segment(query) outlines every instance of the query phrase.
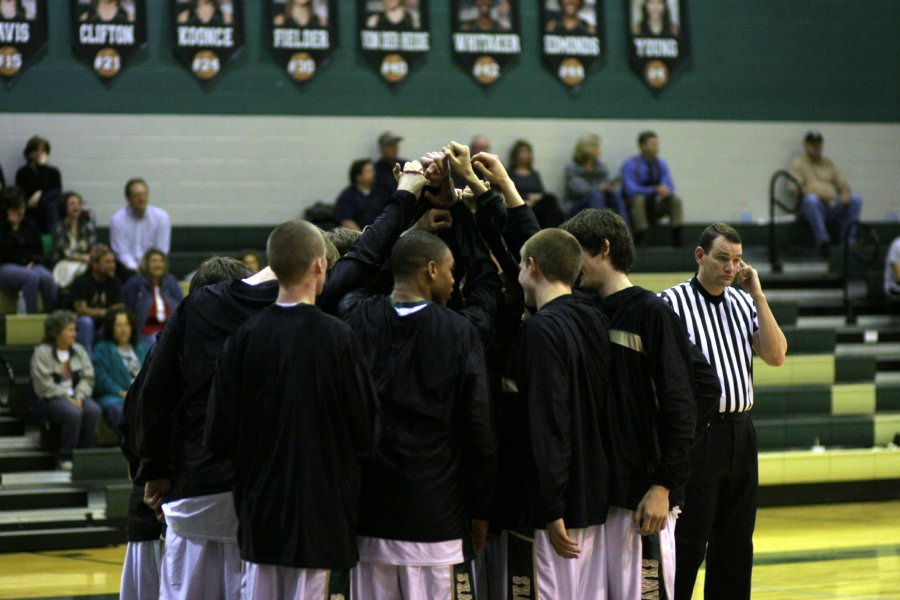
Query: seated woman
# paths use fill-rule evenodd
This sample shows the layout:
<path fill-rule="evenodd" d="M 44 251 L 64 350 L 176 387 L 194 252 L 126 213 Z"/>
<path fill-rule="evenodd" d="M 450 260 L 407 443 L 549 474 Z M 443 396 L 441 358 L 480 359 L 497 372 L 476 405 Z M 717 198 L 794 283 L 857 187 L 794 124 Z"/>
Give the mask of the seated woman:
<path fill-rule="evenodd" d="M 91 398 L 94 381 L 94 371 L 93 366 L 84 348 L 75 342 L 75 315 L 72 311 L 59 310 L 47 315 L 44 327 L 44 341 L 36 347 L 32 356 L 30 373 L 34 391 L 38 399 L 46 403 L 47 418 L 50 424 L 59 428 L 59 447 L 55 451 L 62 469 L 71 470 L 73 448 L 89 448 L 94 446 L 101 412 L 100 408 Z"/>
<path fill-rule="evenodd" d="M 0 191 L 0 210 L 5 210 L 5 218 L 0 219 L 0 289 L 17 294 L 22 292 L 26 313 L 38 313 L 37 295 L 40 291 L 43 301 L 43 308 L 45 312 L 54 308 L 57 298 L 57 286 L 49 270 L 41 264 L 44 259 L 41 235 L 36 225 L 29 219 L 25 217 L 25 200 L 20 188 L 14 186 Z"/>
<path fill-rule="evenodd" d="M 136 318 L 139 336 L 148 346 L 152 346 L 158 332 L 162 330 L 169 316 L 183 298 L 183 294 L 176 278 L 168 273 L 168 261 L 164 252 L 152 247 L 144 255 L 139 267 L 139 274 L 129 280 L 123 287 L 123 297 L 125 306 L 133 312 Z"/>
<path fill-rule="evenodd" d="M 546 193 L 540 175 L 532 166 L 533 158 L 533 147 L 528 141 L 521 139 L 515 142 L 510 152 L 508 173 L 516 188 L 527 204 L 531 207 L 539 223 L 542 228 L 557 227 L 563 222 L 564 218 L 555 195 Z"/>
<path fill-rule="evenodd" d="M 138 338 L 137 322 L 133 314 L 125 309 L 116 309 L 107 314 L 104 327 L 104 339 L 94 347 L 93 360 L 96 376 L 95 395 L 106 420 L 119 432 L 119 422 L 122 410 L 123 401 L 127 391 L 142 365 L 148 350 L 147 344 Z"/>
<path fill-rule="evenodd" d="M 84 210 L 82 196 L 76 192 L 68 191 L 61 196 L 60 209 L 60 219 L 53 231 L 53 276 L 59 288 L 67 288 L 77 276 L 85 272 L 88 266 L 90 249 L 97 241 L 96 226 L 89 212 Z"/>
<path fill-rule="evenodd" d="M 578 139 L 570 162 L 565 166 L 566 200 L 566 214 L 568 218 L 585 208 L 611 208 L 628 222 L 628 214 L 622 197 L 618 192 L 618 183 L 609 177 L 609 170 L 601 158 L 601 140 L 597 134 L 587 134 Z"/>

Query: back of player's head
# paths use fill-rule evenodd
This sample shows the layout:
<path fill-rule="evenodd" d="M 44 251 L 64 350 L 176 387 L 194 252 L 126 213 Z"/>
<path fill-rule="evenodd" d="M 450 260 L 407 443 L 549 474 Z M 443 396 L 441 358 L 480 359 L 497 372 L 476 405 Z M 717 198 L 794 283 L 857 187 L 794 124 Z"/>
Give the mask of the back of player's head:
<path fill-rule="evenodd" d="M 269 264 L 280 283 L 295 283 L 301 280 L 312 264 L 318 258 L 325 259 L 325 241 L 320 231 L 315 225 L 303 220 L 292 220 L 284 223 L 275 228 L 268 238 L 267 245 L 267 253 Z"/>
<path fill-rule="evenodd" d="M 560 228 L 572 234 L 578 241 L 580 245 L 592 255 L 600 253 L 604 246 L 604 241 L 608 241 L 609 245 L 610 260 L 615 270 L 624 273 L 629 273 L 635 258 L 634 244 L 631 235 L 625 222 L 619 215 L 608 209 L 585 209 L 562 224 Z"/>
<path fill-rule="evenodd" d="M 345 227 L 339 226 L 331 230 L 324 232 L 325 239 L 330 241 L 335 247 L 340 256 L 344 256 L 355 244 L 361 235 L 361 232 Z"/>
<path fill-rule="evenodd" d="M 214 284 L 219 282 L 246 278 L 253 274 L 249 266 L 241 261 L 230 257 L 214 256 L 201 264 L 194 275 L 191 279 L 189 289 L 190 294 L 206 286 Z"/>
<path fill-rule="evenodd" d="M 700 237 L 698 243 L 705 253 L 709 253 L 715 240 L 721 235 L 729 242 L 736 244 L 742 244 L 742 240 L 738 232 L 731 226 L 725 223 L 714 223 L 705 228 Z"/>
<path fill-rule="evenodd" d="M 538 267 L 545 278 L 550 281 L 559 282 L 572 286 L 580 274 L 582 264 L 581 247 L 575 237 L 562 229 L 550 228 L 541 231 L 530 238 L 524 245 L 521 252 L 523 260 L 531 258 Z"/>
<path fill-rule="evenodd" d="M 414 277 L 432 261 L 438 263 L 443 259 L 449 251 L 448 246 L 439 238 L 433 234 L 418 230 L 412 230 L 401 237 L 395 244 L 391 254 L 390 261 L 393 274 L 395 280 L 402 280 Z"/>

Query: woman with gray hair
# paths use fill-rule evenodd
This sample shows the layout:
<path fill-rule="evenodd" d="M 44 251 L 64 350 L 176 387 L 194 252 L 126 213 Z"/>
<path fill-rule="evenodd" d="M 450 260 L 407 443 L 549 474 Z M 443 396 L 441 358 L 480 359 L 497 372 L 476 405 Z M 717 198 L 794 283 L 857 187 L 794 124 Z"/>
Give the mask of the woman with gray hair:
<path fill-rule="evenodd" d="M 618 181 L 610 178 L 610 173 L 606 165 L 601 159 L 601 137 L 595 134 L 585 134 L 578 139 L 570 162 L 566 164 L 565 171 L 566 196 L 565 209 L 569 218 L 586 208 L 609 208 L 614 210 L 628 223 L 628 214 L 618 188 Z"/>
<path fill-rule="evenodd" d="M 95 445 L 101 410 L 91 397 L 94 383 L 94 368 L 84 348 L 75 342 L 75 331 L 76 315 L 72 311 L 58 310 L 48 314 L 45 323 L 44 341 L 36 347 L 31 360 L 31 377 L 36 396 L 46 403 L 48 423 L 59 429 L 59 447 L 55 450 L 62 470 L 72 470 L 72 453 L 74 448 L 89 448 Z"/>

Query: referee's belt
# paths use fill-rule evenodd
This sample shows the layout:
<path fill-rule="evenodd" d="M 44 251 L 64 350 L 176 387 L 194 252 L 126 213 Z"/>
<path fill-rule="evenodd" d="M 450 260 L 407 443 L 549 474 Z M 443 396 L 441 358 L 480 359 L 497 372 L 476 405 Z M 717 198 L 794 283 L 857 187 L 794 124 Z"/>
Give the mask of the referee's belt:
<path fill-rule="evenodd" d="M 749 418 L 749 411 L 742 412 L 724 412 L 716 413 L 710 420 L 711 422 L 718 421 L 737 421 L 744 420 Z"/>

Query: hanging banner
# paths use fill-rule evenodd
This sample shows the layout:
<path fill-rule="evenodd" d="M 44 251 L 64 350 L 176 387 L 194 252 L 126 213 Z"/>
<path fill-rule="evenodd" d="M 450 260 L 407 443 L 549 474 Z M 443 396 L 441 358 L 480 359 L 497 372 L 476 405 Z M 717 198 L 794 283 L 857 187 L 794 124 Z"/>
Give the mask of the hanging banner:
<path fill-rule="evenodd" d="M 501 75 L 502 70 L 512 58 L 517 57 L 521 52 L 521 43 L 517 4 L 512 0 L 456 0 L 452 3 L 453 25 L 452 46 L 456 58 L 463 66 L 482 86 L 487 87 L 496 82 Z"/>
<path fill-rule="evenodd" d="M 603 13 L 602 8 L 602 0 L 543 0 L 541 21 L 542 31 L 543 60 L 546 66 L 557 75 L 560 81 L 570 89 L 577 90 L 586 78 L 587 74 L 595 69 L 605 54 L 600 17 Z"/>
<path fill-rule="evenodd" d="M 629 47 L 630 62 L 632 67 L 652 90 L 661 91 L 669 82 L 674 71 L 689 58 L 690 50 L 689 37 L 687 29 L 687 0 L 625 0 L 628 17 Z"/>
<path fill-rule="evenodd" d="M 95 72 L 104 80 L 110 80 L 119 75 L 141 48 L 145 46 L 147 39 L 145 0 L 72 0 L 73 46 L 77 56 L 92 66 Z"/>
<path fill-rule="evenodd" d="M 215 78 L 226 64 L 232 60 L 242 49 L 244 38 L 244 30 L 242 0 L 171 0 L 171 5 L 175 31 L 175 53 L 179 60 L 192 71 L 199 80 L 206 82 Z"/>
<path fill-rule="evenodd" d="M 358 23 L 360 23 L 360 47 L 369 64 L 379 71 L 385 81 L 391 84 L 398 84 L 406 79 L 411 70 L 417 66 L 430 50 L 430 38 L 427 0 L 358 0 Z"/>
<path fill-rule="evenodd" d="M 48 34 L 46 0 L 0 0 L 0 75 L 8 82 L 21 73 L 23 69 L 31 64 L 47 43 Z"/>
<path fill-rule="evenodd" d="M 332 51 L 337 46 L 337 10 L 335 0 L 269 0 L 272 48 L 273 53 L 296 83 L 302 84 L 310 80 L 329 59 Z"/>

